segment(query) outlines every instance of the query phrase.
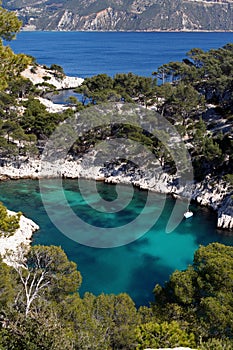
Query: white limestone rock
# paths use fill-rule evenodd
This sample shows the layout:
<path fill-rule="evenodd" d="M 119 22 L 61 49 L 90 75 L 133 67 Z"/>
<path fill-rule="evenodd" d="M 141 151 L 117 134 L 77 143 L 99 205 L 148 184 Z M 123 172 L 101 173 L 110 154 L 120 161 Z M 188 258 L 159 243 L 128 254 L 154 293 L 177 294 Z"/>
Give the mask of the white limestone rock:
<path fill-rule="evenodd" d="M 13 257 L 17 255 L 17 251 L 22 244 L 29 247 L 30 245 L 32 236 L 35 231 L 39 229 L 39 227 L 36 223 L 22 215 L 21 214 L 20 221 L 20 227 L 16 230 L 14 234 L 8 237 L 3 235 L 0 236 L 0 254 L 3 258 L 3 261 L 9 265 L 13 263 L 14 259 L 12 259 L 12 254 L 10 261 L 7 257 L 4 257 L 6 253 L 8 250 L 13 251 Z M 13 215 L 17 214 L 16 213 L 8 210 L 8 214 Z"/>
<path fill-rule="evenodd" d="M 230 195 L 228 196 L 227 196 L 220 207 L 218 211 L 218 218 L 217 227 L 220 228 L 231 230 L 233 229 L 233 199 L 231 195 Z"/>
<path fill-rule="evenodd" d="M 65 89 L 70 89 L 75 88 L 81 85 L 84 80 L 84 79 L 78 77 L 74 77 L 66 76 L 62 79 L 58 79 L 58 78 L 54 76 L 53 71 L 49 69 L 45 69 L 45 68 L 39 65 L 35 67 L 29 66 L 21 73 L 23 77 L 28 78 L 34 85 L 46 83 L 53 85 L 56 89 L 60 90 Z"/>
<path fill-rule="evenodd" d="M 41 97 L 36 98 L 45 106 L 46 106 L 46 110 L 51 113 L 59 113 L 64 111 L 69 108 L 70 108 L 69 106 L 62 104 L 56 104 L 49 100 Z"/>

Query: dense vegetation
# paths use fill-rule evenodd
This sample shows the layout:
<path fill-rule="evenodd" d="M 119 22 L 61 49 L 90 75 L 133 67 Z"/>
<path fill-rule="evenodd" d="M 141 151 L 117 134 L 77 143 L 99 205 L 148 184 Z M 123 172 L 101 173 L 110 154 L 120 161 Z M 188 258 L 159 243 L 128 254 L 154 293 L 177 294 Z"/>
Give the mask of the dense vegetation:
<path fill-rule="evenodd" d="M 8 236 L 12 235 L 15 231 L 17 229 L 21 226 L 19 224 L 21 213 L 14 214 L 10 215 L 4 205 L 0 202 L 0 236 L 8 237 Z"/>
<path fill-rule="evenodd" d="M 233 151 L 232 129 L 233 97 L 233 44 L 227 44 L 222 48 L 205 52 L 199 49 L 192 49 L 182 62 L 171 62 L 159 67 L 157 71 L 153 73 L 153 78 L 138 76 L 132 73 L 124 74 L 119 73 L 112 77 L 102 74 L 86 79 L 82 85 L 76 90 L 82 95 L 81 102 L 71 96 L 70 102 L 72 108 L 63 113 L 50 113 L 35 97 L 42 94 L 44 90 L 38 89 L 28 80 L 23 78 L 19 73 L 30 63 L 36 67 L 35 59 L 22 55 L 16 55 L 6 46 L 1 42 L 1 52 L 0 71 L 2 75 L 0 90 L 0 158 L 9 158 L 17 160 L 20 156 L 30 157 L 37 154 L 43 150 L 43 145 L 59 123 L 63 121 L 74 113 L 74 106 L 78 111 L 93 104 L 103 103 L 108 101 L 138 103 L 148 108 L 152 107 L 174 124 L 186 143 L 192 158 L 196 180 L 202 180 L 207 175 L 224 177 L 229 183 L 233 165 L 232 157 Z M 174 172 L 174 164 L 168 152 L 159 141 L 134 129 L 130 126 L 125 125 L 118 128 L 112 128 L 110 135 L 108 130 L 102 130 L 102 137 L 117 137 L 125 135 L 130 138 L 144 142 L 159 159 L 162 165 L 167 171 Z M 11 39 L 20 27 L 20 23 L 15 16 L 2 9 L 1 17 L 11 16 L 9 20 L 0 22 L 2 38 Z M 79 140 L 70 151 L 72 155 L 85 151 L 88 146 L 98 141 L 93 136 L 98 133 L 86 134 L 86 142 Z M 61 67 L 54 64 L 50 67 L 61 80 L 64 73 Z M 46 79 L 43 86 L 46 90 L 52 88 Z M 4 24 L 10 23 L 9 28 Z"/>
<path fill-rule="evenodd" d="M 227 44 L 222 48 L 205 52 L 199 49 L 194 49 L 187 53 L 187 58 L 180 62 L 171 62 L 160 67 L 153 74 L 157 79 L 137 76 L 131 73 L 125 74 L 117 74 L 112 78 L 104 74 L 85 79 L 84 83 L 76 91 L 82 93 L 82 102 L 84 106 L 106 102 L 106 101 L 140 103 L 146 107 L 155 106 L 157 111 L 175 125 L 186 143 L 192 157 L 196 180 L 201 180 L 208 174 L 224 176 L 232 173 L 232 156 L 233 152 L 232 129 L 233 97 L 232 93 L 233 81 L 233 44 Z M 144 142 L 152 146 L 155 154 L 161 153 L 161 148 L 165 159 L 171 167 L 171 161 L 157 140 L 150 140 Z M 131 128 L 130 132 L 139 139 L 138 131 Z M 107 136 L 114 136 L 115 129 L 112 135 Z M 129 132 L 125 131 L 129 137 Z"/>
<path fill-rule="evenodd" d="M 232 349 L 233 326 L 232 321 L 233 311 L 232 306 L 233 248 L 214 243 L 206 247 L 200 247 L 195 255 L 193 264 L 184 271 L 175 271 L 164 287 L 155 286 L 155 302 L 149 307 L 143 306 L 137 309 L 130 297 L 126 293 L 95 296 L 88 292 L 81 298 L 78 292 L 81 282 L 81 277 L 75 263 L 69 261 L 61 248 L 53 246 L 34 246 L 28 251 L 22 246 L 18 253 L 15 266 L 11 268 L 4 263 L 0 262 L 0 346 L 1 350 L 70 349 L 89 350 L 132 349 L 144 349 L 148 347 L 164 347 L 187 346 L 203 349 L 219 350 L 224 349 L 228 350 Z M 9 251 L 8 262 L 11 255 Z"/>

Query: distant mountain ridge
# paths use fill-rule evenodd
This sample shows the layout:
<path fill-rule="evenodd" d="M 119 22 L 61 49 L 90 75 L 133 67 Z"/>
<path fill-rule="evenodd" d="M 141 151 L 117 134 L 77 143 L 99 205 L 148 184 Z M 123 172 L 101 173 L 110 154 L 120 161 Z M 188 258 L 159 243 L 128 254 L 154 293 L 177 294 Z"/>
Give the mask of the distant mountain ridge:
<path fill-rule="evenodd" d="M 233 0 L 227 0 L 223 1 L 219 0 L 153 0 L 3 0 L 3 7 L 7 9 L 15 11 L 24 24 L 24 30 L 45 30 L 68 31 L 233 31 Z"/>

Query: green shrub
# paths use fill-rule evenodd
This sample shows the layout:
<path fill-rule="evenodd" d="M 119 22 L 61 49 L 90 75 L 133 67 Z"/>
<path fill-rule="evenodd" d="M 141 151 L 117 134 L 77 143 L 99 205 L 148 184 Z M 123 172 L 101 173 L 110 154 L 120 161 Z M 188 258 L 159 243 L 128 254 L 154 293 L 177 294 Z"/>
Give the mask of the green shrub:
<path fill-rule="evenodd" d="M 19 222 L 21 217 L 22 213 L 20 212 L 15 215 L 9 215 L 7 211 L 7 209 L 1 202 L 0 205 L 0 233 L 1 233 L 7 236 L 11 236 L 20 226 Z"/>

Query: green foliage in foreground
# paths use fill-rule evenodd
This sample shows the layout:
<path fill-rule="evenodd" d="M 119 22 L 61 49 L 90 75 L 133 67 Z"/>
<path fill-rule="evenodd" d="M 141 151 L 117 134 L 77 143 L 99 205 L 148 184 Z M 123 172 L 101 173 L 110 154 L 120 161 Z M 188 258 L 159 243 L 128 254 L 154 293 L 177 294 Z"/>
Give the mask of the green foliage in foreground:
<path fill-rule="evenodd" d="M 137 340 L 138 344 L 137 346 L 137 350 L 142 350 L 149 347 L 158 348 L 164 347 L 166 343 L 166 347 L 175 347 L 179 346 L 188 347 L 195 347 L 195 338 L 193 333 L 189 334 L 184 330 L 181 329 L 179 323 L 173 320 L 170 324 L 167 322 L 160 323 L 151 322 L 144 324 L 140 325 L 137 329 Z"/>
<path fill-rule="evenodd" d="M 19 32 L 20 29 L 22 24 L 18 19 L 14 12 L 10 12 L 0 6 L 0 34 L 0 38 L 7 40 L 12 40 L 15 36 L 16 33 Z M 0 1 L 0 5 L 2 4 L 2 1 Z"/>
<path fill-rule="evenodd" d="M 14 215 L 12 215 L 8 214 L 6 207 L 0 202 L 0 234 L 2 234 L 5 236 L 9 236 L 13 234 L 19 227 L 19 223 L 21 215 L 21 213 L 20 212 Z"/>
<path fill-rule="evenodd" d="M 231 186 L 233 186 L 233 174 L 226 174 L 224 178 L 228 183 L 230 183 Z"/>
<path fill-rule="evenodd" d="M 145 77 L 136 75 L 132 73 L 118 73 L 112 78 L 106 74 L 99 74 L 95 76 L 90 78 L 86 78 L 84 82 L 76 91 L 82 94 L 82 99 L 83 105 L 89 101 L 89 103 L 94 104 L 101 103 L 109 101 L 114 102 L 132 102 L 136 101 L 141 103 L 146 106 L 150 104 L 153 100 L 153 96 L 155 92 L 156 80 L 149 77 Z"/>
<path fill-rule="evenodd" d="M 21 27 L 21 23 L 13 12 L 9 12 L 0 6 L 0 91 L 4 90 L 8 85 L 10 81 L 19 75 L 20 72 L 24 70 L 31 61 L 31 60 L 28 56 L 21 54 L 16 54 L 11 50 L 9 46 L 3 46 L 2 39 L 8 40 L 12 40 L 15 36 L 15 34 L 19 31 Z M 0 3 L 1 6 L 1 0 Z"/>
<path fill-rule="evenodd" d="M 181 322 L 188 322 L 190 328 L 197 335 L 203 339 L 207 339 L 210 337 L 233 339 L 233 325 L 232 321 L 233 315 L 233 296 L 232 292 L 233 282 L 233 248 L 217 243 L 213 243 L 206 247 L 201 246 L 195 254 L 193 265 L 188 267 L 186 271 L 175 271 L 170 278 L 169 282 L 166 283 L 164 287 L 157 285 L 155 289 L 156 302 L 154 307 L 160 318 L 164 320 L 178 320 Z"/>
<path fill-rule="evenodd" d="M 56 113 L 49 113 L 44 105 L 40 101 L 36 99 L 30 98 L 23 104 L 26 109 L 23 115 L 20 119 L 20 125 L 26 134 L 33 134 L 39 139 L 48 138 L 55 129 L 58 124 L 64 120 L 68 116 L 66 114 Z"/>
<path fill-rule="evenodd" d="M 31 350 L 44 349 L 61 350 L 65 349 L 74 350 L 130 350 L 161 347 L 186 346 L 203 350 L 232 350 L 232 314 L 233 310 L 232 293 L 233 248 L 214 243 L 206 247 L 200 247 L 195 255 L 193 265 L 188 267 L 185 271 L 175 271 L 164 287 L 157 286 L 155 290 L 156 300 L 152 307 L 141 307 L 137 310 L 132 299 L 126 293 L 95 296 L 88 292 L 81 298 L 78 292 L 81 282 L 81 277 L 76 265 L 68 260 L 63 250 L 59 247 L 33 246 L 28 253 L 22 246 L 18 253 L 17 264 L 12 268 L 0 261 L 0 348 L 6 350 Z"/>

